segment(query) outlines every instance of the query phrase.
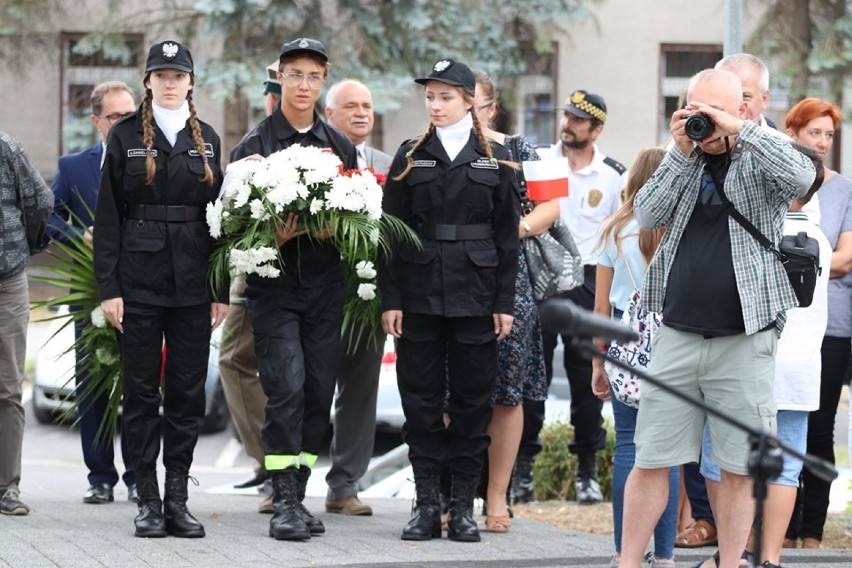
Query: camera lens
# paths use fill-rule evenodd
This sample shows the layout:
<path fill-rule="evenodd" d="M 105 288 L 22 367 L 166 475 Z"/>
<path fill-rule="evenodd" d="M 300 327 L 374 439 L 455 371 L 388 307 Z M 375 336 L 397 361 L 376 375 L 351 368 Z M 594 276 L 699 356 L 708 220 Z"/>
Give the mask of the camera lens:
<path fill-rule="evenodd" d="M 713 132 L 714 128 L 712 120 L 705 115 L 701 114 L 688 115 L 686 120 L 685 129 L 687 136 L 694 141 L 700 141 L 705 139 Z"/>

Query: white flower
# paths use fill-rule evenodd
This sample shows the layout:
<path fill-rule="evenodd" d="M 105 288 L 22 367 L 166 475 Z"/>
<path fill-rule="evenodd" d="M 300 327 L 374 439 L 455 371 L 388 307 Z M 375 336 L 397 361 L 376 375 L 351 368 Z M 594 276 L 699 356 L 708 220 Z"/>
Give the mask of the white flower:
<path fill-rule="evenodd" d="M 249 204 L 251 211 L 251 216 L 253 219 L 262 220 L 267 216 L 263 201 L 259 199 L 255 198 L 250 201 Z"/>
<path fill-rule="evenodd" d="M 379 243 L 380 233 L 378 228 L 377 227 L 373 227 L 370 232 L 369 235 L 369 239 L 372 244 L 376 245 Z"/>
<path fill-rule="evenodd" d="M 98 362 L 105 366 L 113 365 L 118 362 L 118 357 L 114 354 L 109 353 L 108 349 L 100 348 L 96 348 L 95 355 Z"/>
<path fill-rule="evenodd" d="M 272 265 L 268 265 L 258 266 L 255 271 L 259 276 L 269 278 L 277 278 L 280 274 L 280 270 Z"/>
<path fill-rule="evenodd" d="M 360 278 L 370 280 L 376 277 L 377 273 L 372 262 L 368 261 L 361 261 L 356 264 L 356 273 Z"/>
<path fill-rule="evenodd" d="M 91 311 L 90 318 L 92 323 L 95 327 L 102 328 L 106 327 L 107 323 L 107 320 L 103 311 L 101 307 L 97 306 Z"/>
<path fill-rule="evenodd" d="M 316 214 L 323 210 L 326 204 L 324 200 L 317 198 L 311 201 L 309 208 L 310 214 Z"/>
<path fill-rule="evenodd" d="M 373 300 L 376 296 L 376 285 L 368 283 L 363 283 L 358 286 L 357 293 L 360 298 L 366 301 Z"/>
<path fill-rule="evenodd" d="M 271 261 L 277 258 L 277 251 L 271 247 L 258 247 L 247 251 L 249 262 L 256 265 Z"/>
<path fill-rule="evenodd" d="M 246 180 L 242 183 L 237 185 L 235 194 L 232 200 L 232 208 L 237 208 L 241 207 L 247 203 L 251 195 L 253 181 Z"/>
<path fill-rule="evenodd" d="M 206 207 L 206 220 L 208 225 L 209 233 L 213 238 L 218 238 L 222 236 L 221 223 L 223 216 L 223 212 L 222 210 L 223 206 L 222 201 L 218 200 L 214 202 L 208 203 Z"/>
<path fill-rule="evenodd" d="M 364 206 L 363 198 L 357 190 L 355 179 L 352 177 L 340 176 L 333 179 L 331 187 L 325 194 L 326 203 L 329 208 L 355 212 L 359 212 Z"/>

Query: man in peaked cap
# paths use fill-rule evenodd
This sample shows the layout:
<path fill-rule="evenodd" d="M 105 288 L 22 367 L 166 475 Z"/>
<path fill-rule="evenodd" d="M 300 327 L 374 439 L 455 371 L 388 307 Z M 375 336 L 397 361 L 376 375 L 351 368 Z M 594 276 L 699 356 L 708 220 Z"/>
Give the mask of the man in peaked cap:
<path fill-rule="evenodd" d="M 584 265 L 584 285 L 563 294 L 577 305 L 590 310 L 594 308 L 596 265 L 593 250 L 601 225 L 621 205 L 621 193 L 626 184 L 626 168 L 617 161 L 604 155 L 595 143 L 607 119 L 607 106 L 602 96 L 583 90 L 574 90 L 558 109 L 563 112 L 560 129 L 560 140 L 548 150 L 538 152 L 542 158 L 566 158 L 569 164 L 569 197 L 561 198 L 561 218 L 569 228 L 581 254 Z M 598 503 L 603 498 L 596 479 L 596 452 L 605 447 L 606 433 L 602 426 L 602 402 L 591 391 L 592 363 L 570 346 L 570 337 L 563 335 L 564 365 L 571 389 L 571 421 L 576 436 L 568 449 L 577 456 L 576 492 L 580 504 Z M 512 486 L 512 497 L 519 501 L 531 501 L 533 487 L 531 473 L 533 459 L 541 447 L 538 441 L 538 434 L 544 419 L 544 402 L 524 401 L 524 431 Z M 544 331 L 543 335 L 548 383 L 553 375 L 553 355 L 557 342 L 557 334 Z"/>

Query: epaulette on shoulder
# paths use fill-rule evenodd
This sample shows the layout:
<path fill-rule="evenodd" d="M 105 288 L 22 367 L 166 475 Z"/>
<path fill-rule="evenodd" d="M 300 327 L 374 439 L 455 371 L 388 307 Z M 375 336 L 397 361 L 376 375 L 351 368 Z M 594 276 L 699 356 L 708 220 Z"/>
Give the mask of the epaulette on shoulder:
<path fill-rule="evenodd" d="M 626 171 L 626 167 L 622 164 L 616 160 L 612 158 L 607 156 L 604 160 L 605 164 L 611 167 L 620 175 Z"/>

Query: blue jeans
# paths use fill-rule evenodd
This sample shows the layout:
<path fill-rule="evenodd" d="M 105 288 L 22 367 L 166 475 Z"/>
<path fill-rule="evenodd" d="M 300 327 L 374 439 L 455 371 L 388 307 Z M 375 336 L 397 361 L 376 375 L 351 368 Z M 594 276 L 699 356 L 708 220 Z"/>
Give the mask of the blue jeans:
<path fill-rule="evenodd" d="M 616 431 L 612 490 L 615 550 L 620 554 L 621 546 L 623 520 L 624 490 L 627 478 L 633 467 L 636 453 L 634 439 L 636 424 L 637 410 L 612 398 L 612 405 Z M 657 558 L 672 558 L 674 554 L 674 542 L 676 534 L 679 492 L 679 475 L 677 467 L 671 467 L 669 477 L 669 498 L 665 509 L 655 528 L 654 537 L 654 553 Z"/>

